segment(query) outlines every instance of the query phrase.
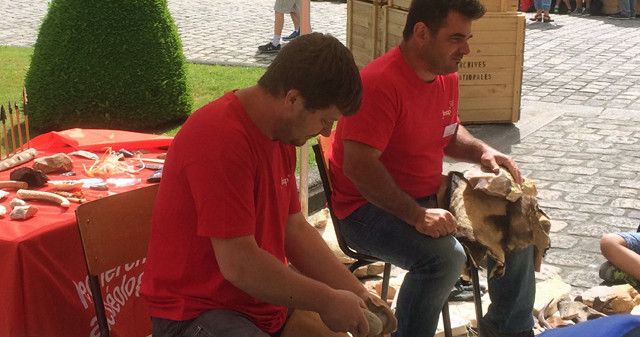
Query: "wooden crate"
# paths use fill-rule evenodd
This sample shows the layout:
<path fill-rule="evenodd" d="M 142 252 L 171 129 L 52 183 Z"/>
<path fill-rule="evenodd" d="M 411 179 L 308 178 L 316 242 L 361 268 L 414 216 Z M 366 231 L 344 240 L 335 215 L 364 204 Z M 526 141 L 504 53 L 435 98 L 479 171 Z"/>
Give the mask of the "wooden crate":
<path fill-rule="evenodd" d="M 488 12 L 514 12 L 518 11 L 518 0 L 481 0 L 487 11 Z M 411 4 L 411 0 L 388 0 L 389 6 L 401 9 L 408 10 Z"/>
<path fill-rule="evenodd" d="M 381 26 L 382 16 L 382 6 L 379 2 L 373 3 L 365 1 L 355 0 L 348 0 L 347 7 L 347 46 L 353 54 L 356 65 L 360 68 L 367 64 L 375 58 L 381 55 L 382 49 L 379 44 L 383 40 L 379 37 L 384 34 Z"/>
<path fill-rule="evenodd" d="M 520 106 L 523 64 L 525 21 L 524 14 L 508 16 L 489 13 L 473 24 L 472 29 L 474 36 L 470 41 L 470 54 L 464 57 L 459 68 L 460 94 L 459 113 L 463 122 L 469 123 L 490 122 L 517 122 L 520 117 Z"/>
<path fill-rule="evenodd" d="M 488 13 L 482 18 L 474 22 L 472 26 L 473 37 L 470 41 L 470 54 L 464 57 L 459 69 L 460 87 L 459 115 L 463 122 L 468 123 L 499 122 L 515 122 L 519 120 L 523 62 L 525 19 L 524 14 Z M 398 45 L 401 41 L 407 12 L 393 7 L 383 6 L 382 24 L 384 28 L 383 42 L 377 43 L 386 51 Z"/>
<path fill-rule="evenodd" d="M 603 14 L 610 15 L 615 14 L 619 12 L 619 1 L 617 0 L 603 0 L 603 4 L 602 11 Z M 636 0 L 636 15 L 640 15 L 640 0 Z"/>
<path fill-rule="evenodd" d="M 382 22 L 383 34 L 378 37 L 382 40 L 378 44 L 383 49 L 381 54 L 383 54 L 390 49 L 402 43 L 404 27 L 406 23 L 407 11 L 389 6 L 383 7 Z"/>

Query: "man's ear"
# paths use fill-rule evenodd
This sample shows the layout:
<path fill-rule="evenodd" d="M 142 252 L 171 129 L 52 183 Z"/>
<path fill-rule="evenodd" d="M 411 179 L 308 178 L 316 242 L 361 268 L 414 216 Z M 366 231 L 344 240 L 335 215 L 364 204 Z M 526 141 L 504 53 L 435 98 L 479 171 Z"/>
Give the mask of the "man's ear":
<path fill-rule="evenodd" d="M 414 38 L 422 44 L 428 43 L 433 37 L 430 29 L 429 28 L 425 23 L 421 22 L 417 22 L 414 26 L 413 30 L 413 34 Z"/>
<path fill-rule="evenodd" d="M 299 101 L 301 97 L 300 92 L 296 89 L 291 89 L 287 91 L 285 95 L 285 104 L 288 105 L 292 105 Z"/>

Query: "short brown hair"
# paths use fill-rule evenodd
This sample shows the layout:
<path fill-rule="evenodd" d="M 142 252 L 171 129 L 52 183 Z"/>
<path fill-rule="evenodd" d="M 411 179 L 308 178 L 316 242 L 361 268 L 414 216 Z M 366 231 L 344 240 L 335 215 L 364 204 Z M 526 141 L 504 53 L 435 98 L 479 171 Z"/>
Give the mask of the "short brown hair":
<path fill-rule="evenodd" d="M 277 56 L 257 83 L 275 97 L 282 97 L 291 89 L 299 90 L 305 102 L 305 109 L 311 110 L 324 109 L 335 105 L 345 117 L 354 114 L 360 106 L 362 95 L 362 86 L 358 70 L 350 51 L 333 36 L 319 33 L 311 33 L 297 38 L 282 48 Z"/>
<path fill-rule="evenodd" d="M 486 10 L 479 0 L 412 0 L 403 33 L 404 40 L 408 40 L 412 35 L 415 24 L 419 22 L 423 23 L 429 28 L 432 33 L 437 33 L 439 29 L 443 26 L 450 11 L 455 11 L 468 18 L 475 20 L 480 18 L 485 14 Z"/>

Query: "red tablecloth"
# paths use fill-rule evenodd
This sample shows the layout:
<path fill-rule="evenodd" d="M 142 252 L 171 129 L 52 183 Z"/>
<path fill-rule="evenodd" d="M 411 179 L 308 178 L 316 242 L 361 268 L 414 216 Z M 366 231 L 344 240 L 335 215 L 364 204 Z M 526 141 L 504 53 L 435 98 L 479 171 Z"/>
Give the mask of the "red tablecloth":
<path fill-rule="evenodd" d="M 25 221 L 10 220 L 8 215 L 0 219 L 0 336 L 20 337 L 25 336 L 99 336 L 93 304 L 88 285 L 86 268 L 78 231 L 75 222 L 75 202 L 67 210 L 52 204 L 35 202 L 39 210 L 35 217 Z M 112 327 L 112 336 L 147 336 L 150 332 L 150 322 L 144 301 L 139 296 L 139 288 L 144 261 L 133 261 L 101 275 L 104 300 L 107 307 L 107 317 Z M 74 129 L 61 132 L 49 133 L 33 139 L 30 145 L 38 150 L 38 157 L 61 152 L 67 153 L 77 149 L 90 149 L 97 153 L 107 145 L 117 150 L 124 147 L 129 150 L 146 149 L 153 153 L 163 152 L 157 147 L 167 147 L 172 139 L 168 137 L 110 130 L 91 130 Z M 81 163 L 90 164 L 92 161 L 74 158 L 74 171 L 79 175 L 74 178 L 84 177 Z M 143 186 L 146 178 L 153 171 L 145 170 L 139 174 L 143 184 L 132 187 L 116 189 L 110 188 L 114 193 Z M 10 196 L 0 202 L 10 211 L 9 202 L 15 195 L 14 190 Z M 11 169 L 0 173 L 0 180 L 7 180 Z M 55 180 L 70 179 L 50 173 L 49 178 Z M 89 199 L 101 196 L 94 193 Z M 32 167 L 32 161 L 23 166 Z"/>

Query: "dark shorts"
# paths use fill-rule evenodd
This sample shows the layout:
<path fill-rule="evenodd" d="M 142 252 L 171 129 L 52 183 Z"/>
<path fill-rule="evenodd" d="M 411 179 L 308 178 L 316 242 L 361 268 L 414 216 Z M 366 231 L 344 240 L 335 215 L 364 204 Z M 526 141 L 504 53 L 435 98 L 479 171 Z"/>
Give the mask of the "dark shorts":
<path fill-rule="evenodd" d="M 185 321 L 176 321 L 152 317 L 152 335 L 155 337 L 277 337 L 279 333 L 271 335 L 260 330 L 252 321 L 242 314 L 233 311 L 223 310 L 211 310 L 202 314 L 196 319 Z"/>

